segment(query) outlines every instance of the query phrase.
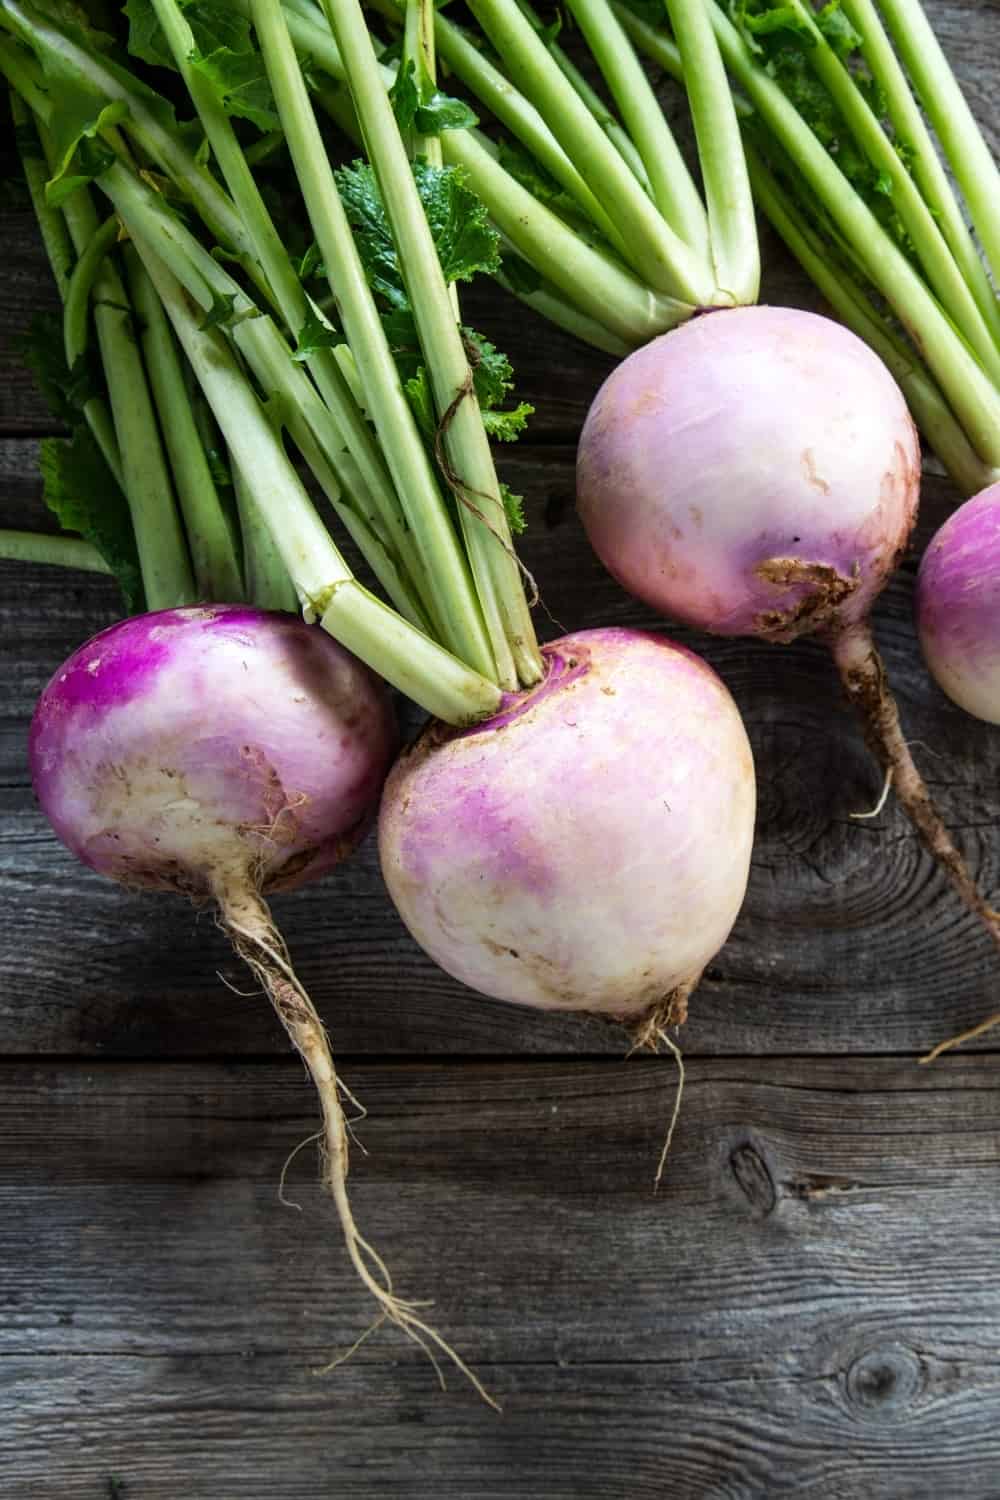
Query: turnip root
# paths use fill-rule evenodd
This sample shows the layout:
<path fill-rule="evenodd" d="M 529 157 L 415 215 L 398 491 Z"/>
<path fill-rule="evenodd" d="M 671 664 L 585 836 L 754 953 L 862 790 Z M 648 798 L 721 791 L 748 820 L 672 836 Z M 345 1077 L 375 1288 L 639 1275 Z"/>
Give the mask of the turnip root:
<path fill-rule="evenodd" d="M 749 869 L 755 805 L 752 753 L 739 713 L 716 673 L 695 654 L 650 632 L 607 628 L 577 632 L 543 648 L 548 672 L 541 686 L 510 698 L 496 717 L 465 731 L 433 723 L 397 762 L 386 783 L 378 828 L 382 869 L 390 894 L 413 937 L 446 971 L 487 996 L 539 1008 L 595 1012 L 622 1022 L 644 1041 L 671 1022 L 680 1022 L 702 970 L 726 940 L 742 902 Z"/>
<path fill-rule="evenodd" d="M 920 473 L 919 443 L 902 394 L 886 368 L 859 338 L 831 320 L 796 310 L 758 307 L 709 313 L 644 347 L 617 367 L 598 393 L 585 423 L 578 454 L 578 506 L 595 551 L 623 586 L 666 615 L 712 632 L 780 643 L 815 634 L 829 646 L 848 695 L 859 711 L 868 743 L 892 779 L 896 794 L 926 845 L 1000 946 L 1000 919 L 988 906 L 935 808 L 906 744 L 867 616 L 905 549 L 917 511 Z"/>
<path fill-rule="evenodd" d="M 127 619 L 91 639 L 67 660 L 43 691 L 33 719 L 30 742 L 31 773 L 39 803 L 59 837 L 83 863 L 125 885 L 184 894 L 197 903 L 214 903 L 220 925 L 259 980 L 313 1080 L 322 1104 L 324 1181 L 335 1201 L 353 1266 L 386 1315 L 425 1346 L 428 1339 L 451 1352 L 408 1304 L 393 1296 L 384 1267 L 355 1227 L 346 1189 L 347 1139 L 338 1079 L 323 1025 L 295 972 L 264 900 L 265 892 L 299 886 L 323 874 L 353 849 L 370 825 L 397 737 L 388 695 L 375 677 L 327 634 L 295 617 L 237 606 L 215 605 L 168 610 Z"/>

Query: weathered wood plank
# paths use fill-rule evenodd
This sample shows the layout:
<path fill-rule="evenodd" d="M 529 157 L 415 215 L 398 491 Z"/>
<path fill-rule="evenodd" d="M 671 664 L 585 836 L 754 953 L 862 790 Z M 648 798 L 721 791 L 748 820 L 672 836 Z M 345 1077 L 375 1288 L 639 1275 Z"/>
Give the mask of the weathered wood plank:
<path fill-rule="evenodd" d="M 493 1497 L 842 1497 L 994 1500 L 1000 1457 L 1000 1304 L 993 1259 L 1000 1222 L 1000 1099 L 996 1060 L 965 1058 L 923 1072 L 907 1060 L 720 1062 L 694 1064 L 665 1185 L 654 1197 L 650 1180 L 675 1075 L 669 1062 L 349 1067 L 346 1077 L 370 1109 L 351 1183 L 360 1223 L 392 1264 L 400 1287 L 435 1297 L 434 1316 L 505 1405 L 499 1420 L 460 1386 L 442 1396 L 421 1356 L 382 1330 L 325 1381 L 310 1369 L 362 1331 L 367 1313 L 303 1157 L 291 1173 L 300 1216 L 278 1205 L 275 1186 L 286 1152 L 313 1127 L 309 1093 L 296 1066 L 4 1066 L 0 1099 L 4 1168 L 0 1225 L 0 1450 L 5 1494 L 79 1500 L 108 1494 L 111 1475 L 144 1500 L 240 1494 L 242 1500 L 313 1495 Z"/>
<path fill-rule="evenodd" d="M 731 941 L 707 976 L 690 1024 L 687 1046 L 709 1052 L 913 1050 L 979 1018 L 996 1004 L 993 954 L 891 804 L 878 820 L 858 824 L 849 817 L 877 798 L 878 780 L 823 654 L 815 645 L 776 649 L 748 643 L 715 641 L 676 631 L 710 659 L 733 689 L 747 720 L 760 770 L 761 807 L 756 852 L 746 907 Z M 242 988 L 242 977 L 208 918 L 197 919 L 182 903 L 122 894 L 74 864 L 49 834 L 27 791 L 26 730 L 34 700 L 47 678 L 74 645 L 115 616 L 114 587 L 100 578 L 0 567 L 0 617 L 8 686 L 0 716 L 0 783 L 3 800 L 0 882 L 8 920 L 0 951 L 0 1053 L 94 1051 L 136 1055 L 269 1052 L 284 1044 L 263 1005 L 240 1000 L 218 983 L 217 969 Z M 482 1002 L 435 970 L 403 932 L 383 893 L 371 843 L 329 881 L 276 904 L 301 970 L 344 1047 L 353 1052 L 614 1050 L 620 1039 L 597 1023 L 575 1023 Z M 910 619 L 911 572 L 901 572 L 879 610 L 879 630 L 905 719 L 946 817 L 989 890 L 1000 890 L 1000 738 L 947 703 L 919 665 Z M 505 473 L 527 495 L 532 524 L 523 549 L 553 616 L 568 626 L 655 622 L 601 571 L 572 513 L 572 449 L 526 447 L 505 459 Z M 38 507 L 33 443 L 0 443 L 1 523 L 45 521 Z M 918 549 L 953 501 L 949 487 L 929 480 Z"/>

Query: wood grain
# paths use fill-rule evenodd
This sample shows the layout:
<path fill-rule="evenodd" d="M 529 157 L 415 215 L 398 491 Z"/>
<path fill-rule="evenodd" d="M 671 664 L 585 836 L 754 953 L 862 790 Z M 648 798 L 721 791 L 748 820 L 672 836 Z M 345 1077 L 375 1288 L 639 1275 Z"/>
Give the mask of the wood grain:
<path fill-rule="evenodd" d="M 675 1079 L 670 1062 L 350 1066 L 346 1078 L 369 1108 L 351 1182 L 358 1218 L 406 1289 L 434 1297 L 434 1317 L 504 1403 L 500 1420 L 458 1383 L 442 1395 L 420 1353 L 379 1331 L 341 1369 L 320 1380 L 310 1370 L 362 1331 L 367 1314 L 304 1156 L 293 1166 L 288 1190 L 302 1213 L 280 1207 L 275 1188 L 284 1156 L 314 1126 L 309 1094 L 297 1065 L 6 1065 L 0 1073 L 5 1182 L 1 1193 L 0 1464 L 11 1500 L 92 1500 L 116 1477 L 140 1500 L 316 1496 L 565 1497 L 814 1497 L 994 1500 L 1000 1455 L 1000 1368 L 994 1262 L 1000 1219 L 1000 1095 L 996 1060 L 961 1058 L 926 1073 L 904 1059 L 840 1062 L 723 1060 L 693 1064 L 665 1186 L 654 1196 L 650 1180 Z"/>

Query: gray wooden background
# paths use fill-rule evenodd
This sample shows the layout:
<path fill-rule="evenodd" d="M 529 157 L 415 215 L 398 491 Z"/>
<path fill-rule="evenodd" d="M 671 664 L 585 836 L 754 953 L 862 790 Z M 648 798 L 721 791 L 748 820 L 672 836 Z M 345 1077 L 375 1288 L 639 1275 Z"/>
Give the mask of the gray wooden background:
<path fill-rule="evenodd" d="M 747 719 L 761 777 L 758 837 L 747 903 L 731 940 L 707 973 L 683 1036 L 690 1081 L 663 1188 L 651 1183 L 676 1078 L 669 1059 L 624 1059 L 622 1039 L 598 1022 L 531 1015 L 477 998 L 436 971 L 405 934 L 380 885 L 373 843 L 318 887 L 274 903 L 301 973 L 328 1023 L 347 1082 L 368 1108 L 351 1182 L 359 1225 L 391 1263 L 401 1290 L 433 1298 L 433 1317 L 504 1405 L 497 1418 L 456 1378 L 442 1394 L 420 1352 L 384 1329 L 326 1378 L 313 1368 L 350 1344 L 370 1320 L 306 1152 L 289 1172 L 299 1213 L 278 1203 L 278 1177 L 288 1152 L 314 1128 L 313 1097 L 265 1004 L 249 988 L 211 921 L 174 900 L 127 895 L 77 866 L 57 843 L 31 800 L 24 742 L 34 699 L 63 656 L 117 613 L 114 586 L 88 576 L 0 565 L 0 1362 L 0 1495 L 6 1500 L 423 1500 L 763 1500 L 788 1494 L 818 1500 L 996 1500 L 1000 1495 L 1000 1036 L 921 1070 L 919 1051 L 1000 1005 L 998 961 L 890 801 L 877 820 L 853 822 L 881 790 L 821 649 L 709 641 L 681 631 L 726 677 Z M 538 405 L 529 440 L 502 455 L 504 476 L 526 493 L 530 527 L 523 551 L 554 617 L 569 626 L 652 621 L 605 576 L 589 552 L 572 509 L 573 447 L 589 398 L 610 365 L 488 290 L 469 299 L 469 317 L 513 355 L 523 396 Z M 921 671 L 909 612 L 916 558 L 957 497 L 931 473 L 913 552 L 881 602 L 876 623 L 909 735 L 950 826 L 987 890 L 1000 892 L 1000 735 L 953 709 Z M 0 524 L 47 527 L 36 480 L 36 440 L 52 426 L 15 349 L 32 310 L 55 300 L 30 219 L 13 204 L 4 211 L 0 273 Z M 978 114 L 997 144 L 1000 14 L 996 0 L 935 0 L 930 9 Z M 810 291 L 769 241 L 768 299 L 814 305 Z"/>

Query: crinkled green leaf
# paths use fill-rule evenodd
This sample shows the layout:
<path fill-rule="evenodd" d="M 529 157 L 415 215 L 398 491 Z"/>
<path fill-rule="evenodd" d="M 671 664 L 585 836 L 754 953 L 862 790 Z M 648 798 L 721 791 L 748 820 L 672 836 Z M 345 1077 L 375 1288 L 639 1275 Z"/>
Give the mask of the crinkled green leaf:
<path fill-rule="evenodd" d="M 505 482 L 500 482 L 500 494 L 512 536 L 521 535 L 526 529 L 526 522 L 524 512 L 524 497 L 512 491 Z"/>
<path fill-rule="evenodd" d="M 437 419 L 428 375 L 425 367 L 421 364 L 414 374 L 403 382 L 403 388 L 415 415 L 418 427 L 428 442 L 433 443 L 437 428 Z"/>
<path fill-rule="evenodd" d="M 831 0 L 816 14 L 815 19 L 818 27 L 827 42 L 840 58 L 846 59 L 860 47 L 863 39 L 841 8 L 840 0 Z"/>
<path fill-rule="evenodd" d="M 430 96 L 421 100 L 415 111 L 414 126 L 421 135 L 428 136 L 437 135 L 444 131 L 460 129 L 471 129 L 479 123 L 479 118 L 468 104 L 461 100 L 443 93 L 437 89 Z"/>
<path fill-rule="evenodd" d="M 45 501 L 64 529 L 79 534 L 97 548 L 118 582 L 129 614 L 143 612 L 145 602 L 134 532 L 127 503 L 88 428 L 81 424 L 75 428 L 70 438 L 47 438 L 40 443 L 39 463 Z"/>
<path fill-rule="evenodd" d="M 414 175 L 446 280 L 470 280 L 479 271 L 492 272 L 499 269 L 499 237 L 489 223 L 486 208 L 476 194 L 465 185 L 465 173 L 458 167 L 435 167 L 420 159 L 413 164 Z M 374 291 L 392 305 L 405 306 L 408 302 L 392 237 L 372 167 L 357 161 L 337 172 L 337 183 L 370 282 Z"/>
<path fill-rule="evenodd" d="M 523 402 L 514 408 L 506 410 L 482 410 L 484 428 L 491 439 L 506 442 L 513 442 L 522 434 L 535 409 L 532 405 Z"/>

